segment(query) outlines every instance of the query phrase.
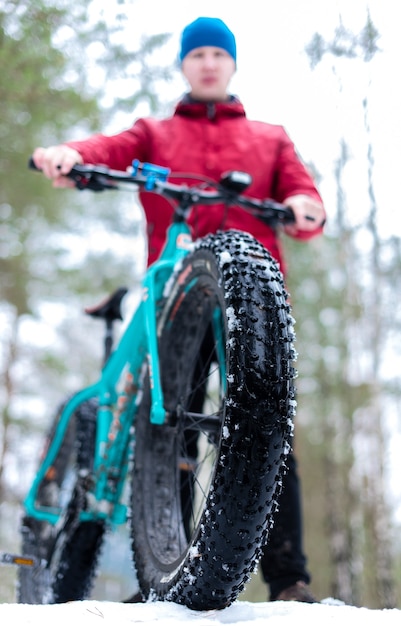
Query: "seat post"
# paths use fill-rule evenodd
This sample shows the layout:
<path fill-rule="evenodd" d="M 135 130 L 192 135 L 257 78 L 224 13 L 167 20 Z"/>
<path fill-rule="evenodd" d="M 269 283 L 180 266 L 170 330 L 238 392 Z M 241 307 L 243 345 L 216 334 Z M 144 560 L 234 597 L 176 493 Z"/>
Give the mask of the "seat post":
<path fill-rule="evenodd" d="M 113 347 L 114 340 L 113 333 L 113 326 L 114 320 L 110 318 L 106 318 L 106 329 L 104 341 L 104 346 L 103 365 L 106 364 L 111 354 Z"/>
<path fill-rule="evenodd" d="M 122 320 L 121 305 L 122 300 L 128 291 L 126 287 L 121 287 L 114 292 L 99 304 L 92 307 L 86 307 L 84 312 L 92 317 L 100 318 L 104 320 L 106 325 L 106 329 L 104 339 L 104 351 L 103 364 L 106 364 L 112 352 L 113 346 L 113 325 L 115 320 Z"/>

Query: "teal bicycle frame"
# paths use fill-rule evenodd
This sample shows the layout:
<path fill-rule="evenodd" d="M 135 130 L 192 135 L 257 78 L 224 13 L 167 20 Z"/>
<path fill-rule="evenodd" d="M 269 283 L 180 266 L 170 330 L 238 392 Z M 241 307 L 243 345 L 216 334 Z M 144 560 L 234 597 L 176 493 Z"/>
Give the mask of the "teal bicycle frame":
<path fill-rule="evenodd" d="M 105 363 L 98 381 L 72 396 L 62 408 L 56 429 L 24 503 L 26 515 L 37 520 L 56 525 L 63 513 L 62 505 L 56 509 L 37 504 L 39 488 L 54 464 L 74 413 L 85 402 L 96 398 L 98 404 L 96 428 L 96 441 L 93 468 L 93 481 L 89 489 L 85 510 L 80 512 L 80 521 L 104 520 L 111 524 L 125 523 L 127 516 L 127 507 L 123 504 L 124 489 L 130 458 L 130 446 L 133 437 L 132 428 L 141 398 L 142 384 L 145 372 L 149 372 L 151 395 L 150 422 L 161 426 L 166 420 L 159 368 L 157 329 L 158 307 L 166 293 L 169 280 L 175 269 L 194 246 L 190 231 L 185 219 L 186 211 L 200 199 L 200 193 L 196 190 L 196 198 L 190 198 L 187 190 L 182 187 L 181 195 L 182 201 L 168 230 L 165 246 L 159 259 L 148 268 L 142 283 L 142 299 L 120 339 L 116 348 Z M 240 172 L 233 172 L 231 181 L 224 195 L 224 179 L 219 193 L 203 191 L 201 203 L 212 204 L 223 199 L 231 201 L 233 191 L 237 203 L 244 207 L 255 209 L 261 217 L 269 208 L 274 215 L 288 217 L 288 208 L 268 200 L 268 207 L 261 201 L 239 196 L 240 192 L 250 184 L 250 176 Z M 142 173 L 141 184 L 149 191 L 154 190 L 158 180 L 165 182 L 170 170 L 149 163 L 141 164 L 135 159 L 132 170 L 133 183 L 139 184 L 135 178 L 139 168 Z M 220 355 L 221 381 L 226 381 L 224 354 L 223 322 L 218 311 L 213 322 L 217 344 L 215 348 Z M 111 188 L 107 182 L 106 170 L 100 168 L 97 172 L 102 188 Z M 113 172 L 112 180 L 127 182 L 127 173 Z M 85 173 L 85 166 L 79 166 L 77 187 L 82 189 L 86 186 L 81 180 L 81 172 Z"/>
<path fill-rule="evenodd" d="M 172 223 L 167 232 L 166 244 L 160 258 L 149 267 L 142 282 L 142 299 L 115 349 L 106 363 L 97 382 L 75 394 L 63 407 L 55 433 L 24 503 L 26 514 L 35 519 L 56 525 L 63 511 L 37 505 L 37 492 L 48 471 L 52 467 L 64 438 L 71 417 L 82 403 L 94 398 L 98 400 L 97 428 L 94 467 L 95 482 L 93 496 L 90 500 L 90 509 L 80 513 L 80 521 L 103 519 L 112 524 L 123 524 L 127 518 L 127 507 L 121 501 L 129 463 L 131 432 L 140 396 L 144 366 L 148 365 L 152 398 L 150 421 L 155 424 L 164 424 L 165 414 L 159 368 L 157 337 L 157 306 L 163 295 L 166 283 L 179 262 L 191 249 L 192 239 L 186 221 Z"/>

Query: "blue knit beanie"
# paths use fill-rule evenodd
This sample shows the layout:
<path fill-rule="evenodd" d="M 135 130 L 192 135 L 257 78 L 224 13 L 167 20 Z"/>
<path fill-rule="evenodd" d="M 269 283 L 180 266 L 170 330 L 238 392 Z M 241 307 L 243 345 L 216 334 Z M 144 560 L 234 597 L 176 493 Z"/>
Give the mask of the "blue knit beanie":
<path fill-rule="evenodd" d="M 235 38 L 233 34 L 222 20 L 218 18 L 200 17 L 185 27 L 182 33 L 181 40 L 180 60 L 182 61 L 187 54 L 192 50 L 199 47 L 208 46 L 218 47 L 224 49 L 236 62 L 236 45 Z"/>

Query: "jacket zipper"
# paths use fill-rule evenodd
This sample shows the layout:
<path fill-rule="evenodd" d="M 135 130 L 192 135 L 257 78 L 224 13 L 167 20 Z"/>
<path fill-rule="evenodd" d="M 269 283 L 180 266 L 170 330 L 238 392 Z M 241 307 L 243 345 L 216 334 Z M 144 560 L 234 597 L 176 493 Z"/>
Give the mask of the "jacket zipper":
<path fill-rule="evenodd" d="M 210 120 L 214 119 L 216 114 L 216 107 L 214 102 L 208 102 L 207 105 L 207 118 Z"/>

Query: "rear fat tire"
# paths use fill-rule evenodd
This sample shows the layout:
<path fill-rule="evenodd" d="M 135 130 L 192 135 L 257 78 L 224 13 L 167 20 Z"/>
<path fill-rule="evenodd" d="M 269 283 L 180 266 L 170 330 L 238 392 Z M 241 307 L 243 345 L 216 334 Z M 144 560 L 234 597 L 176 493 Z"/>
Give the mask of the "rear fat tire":
<path fill-rule="evenodd" d="M 18 600 L 20 603 L 37 604 L 59 603 L 74 600 L 82 600 L 89 595 L 93 582 L 105 530 L 104 522 L 78 522 L 79 506 L 82 505 L 80 488 L 76 488 L 72 493 L 63 527 L 57 529 L 49 523 L 39 521 L 32 517 L 24 516 L 21 529 L 23 554 L 34 556 L 43 563 L 33 568 L 19 568 Z M 49 474 L 50 478 L 45 478 L 39 487 L 37 497 L 38 504 L 44 506 L 58 506 L 62 497 L 63 487 L 70 473 L 75 474 L 75 482 L 80 470 L 91 471 L 95 447 L 97 405 L 95 401 L 89 401 L 82 404 L 72 416 L 56 458 Z M 53 438 L 61 413 L 60 408 L 50 429 L 47 439 L 46 448 Z"/>
<path fill-rule="evenodd" d="M 166 410 L 176 418 L 170 425 L 156 426 L 149 423 L 150 401 L 149 385 L 145 384 L 144 397 L 137 416 L 132 498 L 132 524 L 133 548 L 139 582 L 144 596 L 177 602 L 197 610 L 221 609 L 231 604 L 243 589 L 256 565 L 267 537 L 280 488 L 284 462 L 290 448 L 294 407 L 293 324 L 281 273 L 268 252 L 250 236 L 235 230 L 203 238 L 183 262 L 164 305 L 159 324 L 159 351 Z M 187 449 L 193 430 L 188 430 L 182 416 L 188 411 L 201 412 L 195 391 L 201 382 L 194 355 L 204 353 L 216 309 L 221 312 L 225 337 L 220 367 L 227 380 L 221 381 L 218 413 L 222 420 L 217 430 L 204 427 L 205 438 L 214 450 L 214 463 L 209 469 L 210 479 L 198 514 L 189 527 L 185 511 L 186 499 L 180 467 L 183 458 L 190 461 L 196 453 L 196 472 L 203 460 L 193 445 Z M 187 484 L 196 486 L 193 472 Z M 214 350 L 214 360 L 218 359 L 219 350 Z"/>

